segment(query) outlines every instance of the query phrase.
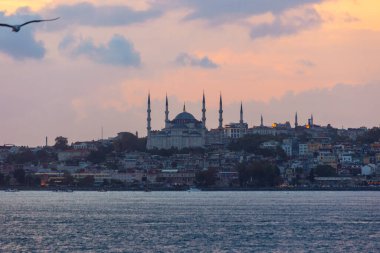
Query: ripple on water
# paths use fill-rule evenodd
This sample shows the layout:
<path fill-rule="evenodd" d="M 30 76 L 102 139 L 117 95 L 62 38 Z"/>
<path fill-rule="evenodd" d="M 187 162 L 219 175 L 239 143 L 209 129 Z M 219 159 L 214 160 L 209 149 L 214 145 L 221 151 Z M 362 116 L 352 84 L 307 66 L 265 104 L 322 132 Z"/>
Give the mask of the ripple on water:
<path fill-rule="evenodd" d="M 376 252 L 380 245 L 380 198 L 378 192 L 205 192 L 199 193 L 177 192 L 109 192 L 105 193 L 91 192 L 58 193 L 48 192 L 18 192 L 13 194 L 0 193 L 0 252 L 179 252 L 316 252 Z"/>

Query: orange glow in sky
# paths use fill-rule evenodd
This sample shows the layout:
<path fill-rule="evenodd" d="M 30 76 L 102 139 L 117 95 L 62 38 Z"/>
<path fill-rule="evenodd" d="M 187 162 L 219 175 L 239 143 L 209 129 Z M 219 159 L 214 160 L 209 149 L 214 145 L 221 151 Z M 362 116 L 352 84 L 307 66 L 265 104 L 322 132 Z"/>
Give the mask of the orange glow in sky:
<path fill-rule="evenodd" d="M 33 10 L 35 11 L 45 6 L 49 3 L 54 2 L 53 0 L 2 0 L 1 2 L 0 9 L 7 12 L 7 13 L 11 13 L 15 12 L 18 8 L 23 7 L 28 7 Z"/>
<path fill-rule="evenodd" d="M 212 19 L 213 9 L 198 13 L 212 13 L 207 16 L 187 18 L 197 7 L 179 3 L 192 1 L 105 0 L 1 0 L 0 10 L 6 13 L 0 21 L 6 23 L 7 15 L 18 15 L 17 8 L 28 7 L 33 14 L 45 18 L 61 17 L 57 22 L 29 25 L 16 34 L 3 27 L 0 33 L 0 60 L 2 81 L 0 85 L 0 108 L 12 108 L 0 112 L 0 117 L 7 119 L 0 133 L 0 143 L 12 143 L 29 138 L 32 144 L 48 135 L 54 137 L 61 135 L 77 139 L 93 139 L 100 125 L 108 129 L 111 136 L 118 131 L 145 131 L 146 95 L 150 90 L 153 102 L 161 106 L 167 93 L 170 97 L 171 117 L 179 110 L 184 101 L 197 112 L 202 92 L 206 93 L 210 127 L 217 125 L 217 118 L 211 112 L 218 109 L 219 93 L 223 94 L 226 122 L 236 120 L 234 112 L 240 103 L 247 104 L 247 120 L 251 125 L 259 120 L 259 115 L 263 114 L 267 123 L 287 121 L 297 110 L 301 121 L 312 113 L 323 123 L 356 127 L 363 125 L 379 125 L 379 120 L 373 117 L 375 109 L 380 108 L 380 100 L 373 98 L 380 81 L 379 67 L 380 63 L 380 0 L 326 0 L 316 4 L 304 5 L 304 1 L 288 1 L 300 3 L 278 13 L 269 10 L 262 13 L 243 15 L 235 13 Z M 154 108 L 153 114 L 156 129 L 160 127 L 162 115 L 161 108 Z M 117 16 L 121 7 L 126 7 L 133 15 Z M 124 64 L 129 58 L 138 58 L 138 65 Z M 53 12 L 59 5 L 67 5 L 63 12 Z M 85 2 L 93 8 L 82 8 L 77 4 Z M 83 18 L 82 11 L 97 9 Z M 203 1 L 195 1 L 202 8 L 207 8 Z M 136 15 L 136 20 L 119 21 Z M 161 3 L 177 3 L 169 7 Z M 263 24 L 265 29 L 253 29 Z M 152 9 L 158 13 L 148 13 Z M 101 18 L 92 17 L 104 14 Z M 105 24 L 96 22 L 106 20 Z M 30 126 L 27 130 L 21 126 Z"/>

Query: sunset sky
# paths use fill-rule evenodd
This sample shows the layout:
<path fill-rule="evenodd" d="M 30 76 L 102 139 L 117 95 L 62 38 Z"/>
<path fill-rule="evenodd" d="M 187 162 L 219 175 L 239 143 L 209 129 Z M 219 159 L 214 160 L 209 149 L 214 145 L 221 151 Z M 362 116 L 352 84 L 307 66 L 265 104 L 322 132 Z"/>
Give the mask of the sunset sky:
<path fill-rule="evenodd" d="M 55 136 L 69 137 L 69 142 L 100 139 L 102 126 L 106 137 L 111 137 L 122 131 L 139 131 L 141 137 L 146 134 L 146 101 L 149 90 L 152 98 L 152 127 L 159 130 L 164 124 L 164 97 L 168 93 L 171 119 L 181 111 L 184 101 L 189 112 L 200 119 L 202 91 L 206 93 L 207 107 L 207 128 L 216 128 L 219 93 L 223 96 L 225 124 L 239 120 L 239 105 L 243 101 L 245 121 L 251 126 L 259 124 L 261 113 L 265 124 L 289 121 L 293 124 L 296 110 L 301 124 L 313 113 L 315 123 L 324 125 L 329 123 L 338 128 L 380 126 L 380 1 L 374 0 L 145 0 L 76 1 L 72 0 L 36 0 L 26 1 L 2 0 L 0 4 L 0 23 L 18 24 L 34 18 L 49 18 L 60 17 L 59 21 L 27 25 L 18 34 L 5 27 L 0 27 L 0 118 L 0 144 L 10 144 L 36 146 L 44 144 L 45 136 L 49 136 L 49 144 L 53 144 Z"/>

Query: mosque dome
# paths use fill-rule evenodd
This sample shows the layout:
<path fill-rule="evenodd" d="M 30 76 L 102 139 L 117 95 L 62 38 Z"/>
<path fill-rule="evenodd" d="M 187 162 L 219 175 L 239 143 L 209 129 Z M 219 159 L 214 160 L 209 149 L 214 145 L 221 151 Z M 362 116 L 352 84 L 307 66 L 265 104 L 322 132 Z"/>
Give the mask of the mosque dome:
<path fill-rule="evenodd" d="M 180 113 L 173 119 L 175 120 L 171 121 L 176 125 L 181 125 L 191 123 L 198 123 L 198 122 L 193 115 L 185 111 Z"/>
<path fill-rule="evenodd" d="M 176 116 L 174 120 L 195 120 L 195 117 L 191 114 L 187 112 L 184 112 L 180 113 Z"/>

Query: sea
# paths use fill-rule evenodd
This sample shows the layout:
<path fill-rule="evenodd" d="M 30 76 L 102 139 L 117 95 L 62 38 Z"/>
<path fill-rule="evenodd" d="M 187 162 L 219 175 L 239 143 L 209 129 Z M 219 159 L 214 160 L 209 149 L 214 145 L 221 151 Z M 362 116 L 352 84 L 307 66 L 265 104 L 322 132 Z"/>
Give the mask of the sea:
<path fill-rule="evenodd" d="M 64 192 L 33 191 L 7 192 L 1 191 L 0 196 L 0 252 L 380 252 L 380 191 L 276 191 L 162 192 L 112 192 L 88 192 L 84 191 Z"/>

